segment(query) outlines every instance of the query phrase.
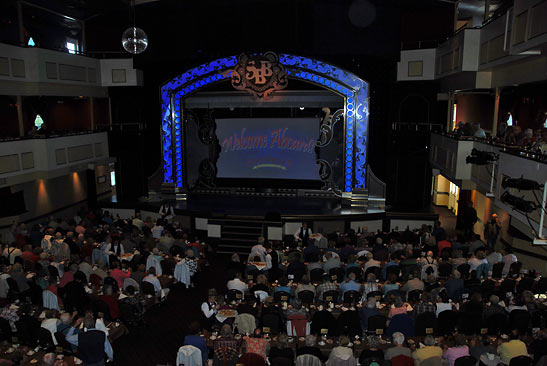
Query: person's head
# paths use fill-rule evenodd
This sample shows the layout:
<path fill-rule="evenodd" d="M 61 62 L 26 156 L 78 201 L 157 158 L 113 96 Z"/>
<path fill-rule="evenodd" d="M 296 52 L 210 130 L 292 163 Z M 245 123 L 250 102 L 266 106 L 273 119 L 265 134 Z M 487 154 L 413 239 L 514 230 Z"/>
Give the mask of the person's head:
<path fill-rule="evenodd" d="M 431 335 L 427 335 L 424 339 L 424 344 L 427 346 L 434 346 L 435 344 L 435 338 L 432 336 Z"/>
<path fill-rule="evenodd" d="M 42 358 L 42 366 L 53 366 L 56 360 L 56 356 L 55 353 L 46 353 Z"/>
<path fill-rule="evenodd" d="M 343 335 L 342 334 L 339 338 L 338 342 L 340 346 L 345 347 L 347 347 L 349 345 L 350 341 L 348 337 L 349 336 Z"/>
<path fill-rule="evenodd" d="M 467 340 L 466 339 L 465 335 L 459 333 L 455 335 L 454 339 L 454 343 L 456 347 L 460 347 L 466 345 Z"/>
<path fill-rule="evenodd" d="M 263 245 L 265 242 L 265 238 L 262 236 L 260 236 L 260 238 L 259 236 L 257 240 L 258 244 L 259 244 Z"/>
<path fill-rule="evenodd" d="M 383 239 L 381 237 L 377 237 L 379 238 L 376 238 L 376 244 L 378 245 L 382 245 L 383 243 Z"/>
<path fill-rule="evenodd" d="M 113 289 L 111 285 L 105 285 L 104 288 L 103 293 L 104 291 L 104 295 L 108 296 L 112 296 L 113 294 Z"/>
<path fill-rule="evenodd" d="M 367 276 L 367 282 L 371 283 L 376 281 L 376 275 L 373 273 L 369 273 Z"/>
<path fill-rule="evenodd" d="M 71 321 L 71 317 L 69 313 L 63 312 L 65 313 L 61 313 L 60 317 L 60 321 L 65 324 L 69 324 Z"/>
<path fill-rule="evenodd" d="M 429 292 L 423 292 L 421 296 L 421 300 L 426 303 L 431 301 L 431 296 Z"/>
<path fill-rule="evenodd" d="M 308 347 L 314 347 L 316 344 L 317 337 L 314 335 L 307 335 L 305 339 L 305 345 Z"/>
<path fill-rule="evenodd" d="M 282 276 L 284 277 L 281 277 L 279 281 L 280 285 L 285 287 L 286 286 L 288 285 L 288 278 L 286 276 Z"/>
<path fill-rule="evenodd" d="M 368 344 L 370 349 L 377 349 L 380 343 L 380 340 L 378 336 L 371 336 L 368 340 Z"/>
<path fill-rule="evenodd" d="M 220 331 L 220 335 L 225 338 L 231 337 L 232 333 L 232 328 L 230 324 L 225 324 L 221 327 Z"/>
<path fill-rule="evenodd" d="M 490 303 L 493 305 L 497 305 L 499 302 L 500 301 L 499 297 L 495 295 L 491 295 L 489 299 Z"/>
<path fill-rule="evenodd" d="M 374 297 L 370 297 L 367 301 L 367 308 L 371 309 L 376 308 L 376 298 Z"/>
<path fill-rule="evenodd" d="M 148 273 L 151 275 L 155 275 L 156 274 L 156 270 L 154 266 L 152 266 L 148 269 Z"/>
<path fill-rule="evenodd" d="M 403 306 L 404 304 L 400 296 L 396 296 L 393 301 L 395 307 L 398 308 Z"/>
<path fill-rule="evenodd" d="M 511 331 L 509 336 L 511 340 L 518 340 L 519 338 L 519 333 L 517 329 L 515 329 Z"/>
<path fill-rule="evenodd" d="M 350 272 L 352 273 L 349 273 L 347 277 L 350 279 L 348 280 L 355 281 L 356 279 L 356 274 L 354 272 Z"/>
<path fill-rule="evenodd" d="M 534 295 L 532 291 L 528 290 L 524 290 L 522 293 L 522 298 L 524 303 L 526 304 L 530 303 L 534 301 Z"/>
<path fill-rule="evenodd" d="M 47 310 L 45 314 L 47 319 L 52 319 L 56 317 L 56 311 L 54 310 Z"/>
<path fill-rule="evenodd" d="M 85 328 L 90 329 L 95 328 L 95 319 L 91 316 L 86 316 L 83 321 L 84 326 Z"/>
<path fill-rule="evenodd" d="M 310 277 L 306 274 L 307 275 L 303 275 L 301 279 L 301 283 L 305 285 L 308 285 L 310 282 Z"/>
<path fill-rule="evenodd" d="M 199 333 L 200 329 L 200 325 L 198 321 L 192 321 L 189 326 L 188 331 L 190 335 L 196 335 Z"/>
<path fill-rule="evenodd" d="M 215 302 L 216 300 L 217 293 L 216 289 L 213 288 L 208 290 L 208 298 L 210 302 Z"/>
<path fill-rule="evenodd" d="M 286 333 L 281 333 L 278 337 L 277 341 L 278 347 L 279 348 L 283 349 L 284 348 L 288 348 L 289 346 L 288 341 L 288 337 Z"/>
<path fill-rule="evenodd" d="M 452 273 L 452 278 L 455 279 L 460 279 L 461 277 L 461 273 L 459 271 L 455 270 Z"/>
<path fill-rule="evenodd" d="M 256 280 L 257 284 L 259 284 L 266 285 L 267 283 L 267 277 L 263 274 L 259 274 L 261 275 L 258 275 Z"/>
<path fill-rule="evenodd" d="M 395 332 L 392 336 L 393 342 L 396 346 L 402 346 L 404 343 L 405 337 L 403 333 L 399 332 Z"/>
<path fill-rule="evenodd" d="M 486 258 L 485 253 L 485 252 L 481 250 L 476 253 L 476 255 L 477 259 L 482 260 Z"/>

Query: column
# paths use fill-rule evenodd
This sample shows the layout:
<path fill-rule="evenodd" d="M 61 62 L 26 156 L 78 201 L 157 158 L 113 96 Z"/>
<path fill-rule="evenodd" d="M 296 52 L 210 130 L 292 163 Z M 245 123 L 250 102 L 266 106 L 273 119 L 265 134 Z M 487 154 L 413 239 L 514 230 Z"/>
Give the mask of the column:
<path fill-rule="evenodd" d="M 497 134 L 497 129 L 499 114 L 500 91 L 501 90 L 499 87 L 495 89 L 495 100 L 493 117 L 492 128 L 492 135 L 495 137 Z"/>
<path fill-rule="evenodd" d="M 454 93 L 450 91 L 448 93 L 448 101 L 447 116 L 446 129 L 447 133 L 452 131 L 453 111 L 454 97 Z"/>
<path fill-rule="evenodd" d="M 484 22 L 486 22 L 489 18 L 489 14 L 490 14 L 489 10 L 490 4 L 490 0 L 485 0 L 485 4 L 484 17 Z"/>
<path fill-rule="evenodd" d="M 20 137 L 24 137 L 25 134 L 23 117 L 22 106 L 22 98 L 19 94 L 18 96 L 17 94 L 16 99 L 17 115 L 18 119 L 19 135 Z"/>
<path fill-rule="evenodd" d="M 21 1 L 17 1 L 17 11 L 18 21 L 19 41 L 21 46 L 26 46 L 25 41 L 25 37 L 23 19 L 23 12 L 22 5 L 23 5 Z"/>
<path fill-rule="evenodd" d="M 93 130 L 95 129 L 94 112 L 94 99 L 93 97 L 89 97 L 90 122 L 91 124 L 90 129 Z"/>

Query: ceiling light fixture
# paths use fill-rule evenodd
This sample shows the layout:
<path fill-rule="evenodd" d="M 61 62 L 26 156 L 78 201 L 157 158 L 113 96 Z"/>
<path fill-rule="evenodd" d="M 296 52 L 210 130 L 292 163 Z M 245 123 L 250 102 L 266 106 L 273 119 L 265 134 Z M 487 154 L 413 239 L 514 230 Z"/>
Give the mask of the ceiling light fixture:
<path fill-rule="evenodd" d="M 147 49 L 148 43 L 148 38 L 146 34 L 142 29 L 135 26 L 135 1 L 133 0 L 131 5 L 131 9 L 133 12 L 133 26 L 128 28 L 123 32 L 122 37 L 122 45 L 125 50 L 130 53 L 135 54 L 139 54 L 143 52 Z"/>

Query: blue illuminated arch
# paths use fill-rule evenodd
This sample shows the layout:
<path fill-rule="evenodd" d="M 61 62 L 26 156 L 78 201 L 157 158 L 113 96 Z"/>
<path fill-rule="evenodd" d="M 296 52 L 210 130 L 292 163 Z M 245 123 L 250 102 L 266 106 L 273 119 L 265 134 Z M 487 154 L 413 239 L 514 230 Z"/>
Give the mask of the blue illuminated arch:
<path fill-rule="evenodd" d="M 366 166 L 368 115 L 368 83 L 351 73 L 329 64 L 317 60 L 299 56 L 280 54 L 279 59 L 287 71 L 290 78 L 302 80 L 314 83 L 343 96 L 345 101 L 345 114 L 344 191 L 351 192 L 353 188 L 366 188 Z M 183 168 L 183 112 L 181 104 L 181 99 L 213 83 L 230 79 L 229 75 L 224 72 L 234 67 L 237 63 L 237 56 L 233 56 L 213 61 L 194 68 L 178 76 L 164 84 L 161 89 L 162 107 L 162 144 L 164 175 L 164 182 L 173 184 L 178 188 L 183 188 L 184 181 Z"/>

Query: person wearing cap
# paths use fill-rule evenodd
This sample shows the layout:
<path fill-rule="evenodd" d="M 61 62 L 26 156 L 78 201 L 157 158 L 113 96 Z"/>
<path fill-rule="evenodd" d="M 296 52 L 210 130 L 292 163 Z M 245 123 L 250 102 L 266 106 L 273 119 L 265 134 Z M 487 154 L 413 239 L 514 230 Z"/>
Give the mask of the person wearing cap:
<path fill-rule="evenodd" d="M 497 352 L 500 357 L 502 364 L 509 365 L 511 359 L 515 357 L 522 356 L 528 356 L 528 352 L 525 343 L 520 340 L 519 337 L 518 331 L 514 330 L 511 333 L 509 337 L 502 335 L 502 337 L 505 341 L 498 346 Z M 510 337 L 510 340 L 507 339 Z"/>
<path fill-rule="evenodd" d="M 216 289 L 209 289 L 207 301 L 203 302 L 201 306 L 201 325 L 203 329 L 211 330 L 215 322 L 215 316 L 218 311 L 217 306 L 216 299 L 217 293 Z"/>
<path fill-rule="evenodd" d="M 490 220 L 488 221 L 484 228 L 484 237 L 486 241 L 489 248 L 494 248 L 501 230 L 501 226 L 499 222 L 497 214 L 493 213 Z"/>

